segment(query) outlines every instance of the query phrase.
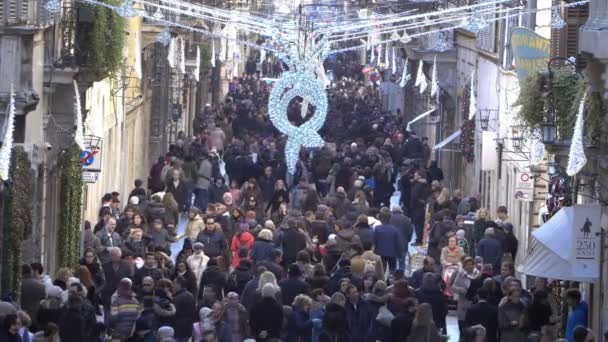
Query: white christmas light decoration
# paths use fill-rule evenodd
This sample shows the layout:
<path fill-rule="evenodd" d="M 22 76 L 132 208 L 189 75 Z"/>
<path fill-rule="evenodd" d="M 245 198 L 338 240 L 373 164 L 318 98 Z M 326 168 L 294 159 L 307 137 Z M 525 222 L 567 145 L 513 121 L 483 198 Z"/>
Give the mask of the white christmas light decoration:
<path fill-rule="evenodd" d="M 81 106 L 81 101 L 77 83 L 74 79 L 73 83 L 75 96 L 74 112 L 75 116 L 75 124 L 76 128 L 75 130 L 74 141 L 83 152 L 86 148 L 85 147 L 83 124 Z"/>
<path fill-rule="evenodd" d="M 540 136 L 540 132 L 536 132 L 536 133 L 532 139 L 530 139 L 530 161 L 531 165 L 537 165 L 543 160 L 545 152 L 545 147 L 541 140 L 536 137 Z"/>
<path fill-rule="evenodd" d="M 171 35 L 170 31 L 168 27 L 166 27 L 157 35 L 156 40 L 156 41 L 166 46 L 170 44 L 172 38 Z"/>
<path fill-rule="evenodd" d="M 552 9 L 551 22 L 551 27 L 555 29 L 561 29 L 567 25 L 567 24 L 563 19 L 560 14 L 560 8 L 554 8 Z"/>
<path fill-rule="evenodd" d="M 397 68 L 396 57 L 395 48 L 392 48 L 392 74 L 396 74 L 397 72 Z"/>
<path fill-rule="evenodd" d="M 288 170 L 292 175 L 295 171 L 301 147 L 321 147 L 325 143 L 317 131 L 323 126 L 327 113 L 327 98 L 324 87 L 312 72 L 306 71 L 288 71 L 283 73 L 281 77 L 273 86 L 269 100 L 269 117 L 274 126 L 282 133 L 287 135 L 288 139 L 285 148 L 285 153 Z M 288 121 L 287 114 L 287 109 L 290 101 L 298 96 L 307 99 L 315 108 L 314 115 L 307 121 L 299 126 L 295 126 Z"/>
<path fill-rule="evenodd" d="M 181 38 L 179 39 L 180 43 L 179 63 L 179 68 L 181 73 L 184 74 L 185 74 L 186 70 L 185 69 L 185 46 L 184 39 Z"/>
<path fill-rule="evenodd" d="M 4 181 L 8 181 L 11 161 L 12 150 L 13 146 L 14 123 L 15 111 L 15 94 L 12 85 L 10 89 L 10 94 L 7 119 L 6 129 L 3 141 L 2 142 L 2 146 L 0 149 L 0 179 Z"/>
<path fill-rule="evenodd" d="M 437 71 L 436 60 L 436 56 L 434 56 L 433 64 L 432 69 L 431 89 L 430 95 L 432 97 L 438 94 L 439 86 L 438 87 Z"/>
<path fill-rule="evenodd" d="M 415 84 L 415 86 L 419 86 L 421 95 L 426 89 L 428 85 L 425 74 L 424 75 L 423 69 L 424 63 L 422 59 L 420 59 Z"/>
<path fill-rule="evenodd" d="M 468 18 L 468 21 L 466 27 L 464 28 L 473 33 L 478 34 L 482 31 L 486 29 L 489 25 L 483 17 L 475 14 Z"/>
<path fill-rule="evenodd" d="M 139 15 L 139 11 L 136 10 L 133 5 L 133 0 L 125 0 L 121 6 L 116 9 L 117 14 L 123 17 L 128 19 Z"/>
<path fill-rule="evenodd" d="M 382 48 L 382 44 L 378 45 L 377 58 L 377 63 L 376 63 L 379 67 L 382 63 L 382 53 L 383 49 Z"/>
<path fill-rule="evenodd" d="M 389 44 L 386 44 L 385 47 L 384 58 L 385 56 L 385 68 L 388 69 L 390 65 L 390 55 L 389 51 L 390 47 Z"/>
<path fill-rule="evenodd" d="M 370 65 L 374 65 L 375 53 L 375 48 L 372 44 L 371 50 L 370 63 Z"/>
<path fill-rule="evenodd" d="M 153 16 L 156 20 L 164 20 L 164 16 L 160 8 L 161 7 L 158 7 Z"/>
<path fill-rule="evenodd" d="M 400 40 L 402 43 L 406 44 L 412 41 L 412 39 L 404 29 L 402 36 Z"/>
<path fill-rule="evenodd" d="M 475 69 L 473 69 L 471 74 L 470 95 L 469 108 L 469 112 L 468 117 L 470 121 L 475 115 L 477 110 L 476 95 L 476 73 Z"/>
<path fill-rule="evenodd" d="M 61 13 L 62 9 L 62 4 L 60 0 L 49 0 L 44 4 L 44 8 L 49 14 L 53 15 L 57 15 Z"/>
<path fill-rule="evenodd" d="M 445 36 L 445 32 L 438 32 L 437 34 L 437 38 L 433 45 L 431 49 L 435 51 L 442 52 L 449 51 L 452 47 L 452 46 L 448 41 Z"/>
<path fill-rule="evenodd" d="M 211 57 L 210 61 L 213 68 L 214 67 L 215 69 L 216 63 L 216 52 L 215 43 L 215 39 L 212 38 L 211 40 L 212 50 Z"/>
<path fill-rule="evenodd" d="M 168 63 L 171 68 L 175 67 L 176 57 L 177 41 L 176 43 L 177 38 L 172 38 L 170 41 L 168 49 L 167 58 Z"/>
<path fill-rule="evenodd" d="M 584 149 L 583 135 L 584 127 L 584 113 L 586 97 L 587 97 L 587 92 L 585 92 L 580 102 L 570 148 L 568 163 L 566 171 L 568 176 L 574 176 L 584 167 L 587 161 Z"/>
<path fill-rule="evenodd" d="M 399 85 L 403 88 L 411 78 L 411 76 L 408 71 L 409 69 L 409 58 L 406 58 L 405 63 L 404 61 L 403 68 L 401 78 Z"/>
<path fill-rule="evenodd" d="M 196 62 L 195 67 L 193 73 L 194 78 L 197 82 L 199 81 L 200 73 L 201 54 L 200 50 L 200 46 L 197 46 L 196 53 Z"/>

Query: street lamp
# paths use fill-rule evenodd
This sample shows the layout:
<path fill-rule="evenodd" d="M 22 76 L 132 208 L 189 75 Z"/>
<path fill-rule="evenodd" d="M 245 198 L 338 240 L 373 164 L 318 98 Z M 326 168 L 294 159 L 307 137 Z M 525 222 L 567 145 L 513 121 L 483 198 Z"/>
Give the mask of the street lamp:
<path fill-rule="evenodd" d="M 480 112 L 480 116 L 479 120 L 480 122 L 480 126 L 482 130 L 487 130 L 489 125 L 489 121 L 490 111 L 488 110 L 481 110 Z"/>
<path fill-rule="evenodd" d="M 554 144 L 555 142 L 556 127 L 555 123 L 550 123 L 549 122 L 541 124 L 542 128 L 542 143 L 547 145 L 548 144 Z"/>
<path fill-rule="evenodd" d="M 513 148 L 516 150 L 521 150 L 522 146 L 522 143 L 524 139 L 522 131 L 523 127 L 518 125 L 514 126 L 511 126 L 512 132 L 512 139 L 511 137 Z"/>

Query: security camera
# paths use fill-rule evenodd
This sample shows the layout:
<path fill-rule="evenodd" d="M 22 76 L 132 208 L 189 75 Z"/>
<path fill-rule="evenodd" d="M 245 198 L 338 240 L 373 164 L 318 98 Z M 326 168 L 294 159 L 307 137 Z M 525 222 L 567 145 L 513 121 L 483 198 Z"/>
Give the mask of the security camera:
<path fill-rule="evenodd" d="M 48 142 L 45 142 L 45 147 L 47 151 L 50 151 L 52 149 L 52 145 Z"/>

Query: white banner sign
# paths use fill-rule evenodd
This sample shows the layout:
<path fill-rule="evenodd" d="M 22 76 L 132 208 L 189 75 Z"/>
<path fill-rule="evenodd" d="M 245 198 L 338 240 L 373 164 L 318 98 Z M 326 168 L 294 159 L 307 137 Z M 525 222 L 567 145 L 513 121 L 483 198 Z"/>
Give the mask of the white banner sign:
<path fill-rule="evenodd" d="M 597 277 L 599 269 L 600 245 L 599 234 L 601 230 L 601 206 L 597 205 L 576 205 L 575 208 L 573 222 L 572 257 L 572 267 L 577 270 L 582 276 Z"/>

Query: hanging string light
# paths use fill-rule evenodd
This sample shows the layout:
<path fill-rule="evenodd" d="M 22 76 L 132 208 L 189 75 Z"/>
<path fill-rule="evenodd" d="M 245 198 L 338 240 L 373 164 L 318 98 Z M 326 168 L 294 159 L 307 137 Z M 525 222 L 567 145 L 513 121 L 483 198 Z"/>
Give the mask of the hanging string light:
<path fill-rule="evenodd" d="M 169 28 L 170 27 L 166 27 L 157 35 L 156 40 L 158 42 L 165 46 L 169 45 L 171 41 L 171 34 Z"/>
<path fill-rule="evenodd" d="M 372 45 L 371 49 L 370 64 L 373 65 L 374 65 L 375 55 L 375 47 Z"/>
<path fill-rule="evenodd" d="M 487 28 L 488 28 L 489 25 L 483 17 L 479 15 L 476 14 L 468 18 L 467 23 L 465 29 L 475 34 L 478 34 Z"/>
<path fill-rule="evenodd" d="M 135 9 L 133 4 L 133 0 L 125 0 L 121 6 L 116 9 L 117 14 L 121 16 L 122 17 L 129 19 L 139 15 L 139 11 Z"/>
<path fill-rule="evenodd" d="M 439 87 L 438 84 L 437 75 L 436 56 L 434 56 L 433 64 L 432 69 L 431 89 L 430 95 L 432 97 L 438 94 Z"/>
<path fill-rule="evenodd" d="M 558 8 L 554 8 L 552 9 L 551 22 L 551 27 L 555 29 L 561 29 L 567 25 L 567 24 L 563 19 L 560 14 L 560 9 Z"/>
<path fill-rule="evenodd" d="M 44 9 L 50 14 L 54 16 L 60 14 L 62 10 L 62 4 L 60 0 L 48 0 L 44 5 Z"/>
<path fill-rule="evenodd" d="M 570 148 L 568 163 L 566 171 L 568 176 L 574 176 L 584 167 L 587 161 L 584 149 L 583 135 L 584 127 L 584 115 L 585 103 L 587 95 L 586 90 L 580 102 Z"/>
<path fill-rule="evenodd" d="M 392 74 L 396 74 L 397 73 L 397 69 L 396 56 L 395 49 L 394 47 L 390 50 L 392 50 Z"/>
<path fill-rule="evenodd" d="M 416 86 L 419 86 L 421 95 L 424 91 L 425 91 L 428 85 L 426 78 L 424 74 L 423 69 L 424 63 L 422 59 L 419 62 L 419 63 L 416 80 L 415 83 Z"/>
<path fill-rule="evenodd" d="M 447 39 L 446 40 L 445 32 L 438 32 L 437 34 L 437 38 L 434 43 L 431 49 L 434 51 L 443 52 L 450 50 L 453 46 L 449 43 Z"/>
<path fill-rule="evenodd" d="M 389 51 L 390 47 L 390 44 L 386 44 L 385 47 L 384 58 L 385 56 L 385 68 L 388 69 L 389 69 L 390 65 L 390 55 Z"/>
<path fill-rule="evenodd" d="M 180 45 L 179 65 L 180 72 L 183 74 L 185 74 L 186 70 L 185 65 L 185 44 L 184 39 L 180 38 L 179 37 Z"/>
<path fill-rule="evenodd" d="M 13 146 L 14 123 L 15 111 L 15 95 L 13 86 L 11 84 L 10 90 L 7 122 L 4 138 L 2 142 L 2 146 L 0 149 L 0 179 L 4 181 L 8 181 L 11 161 L 12 150 Z"/>
<path fill-rule="evenodd" d="M 200 46 L 197 46 L 196 53 L 196 58 L 195 67 L 193 73 L 194 78 L 197 82 L 199 81 L 200 73 L 201 54 L 200 50 Z"/>
<path fill-rule="evenodd" d="M 176 58 L 177 42 L 176 43 L 177 38 L 172 38 L 170 41 L 168 49 L 167 58 L 168 63 L 171 68 L 175 67 Z"/>
<path fill-rule="evenodd" d="M 401 78 L 399 85 L 403 88 L 411 78 L 411 76 L 409 73 L 409 57 L 404 61 L 403 68 Z"/>
<path fill-rule="evenodd" d="M 476 87 L 476 71 L 474 67 L 471 74 L 470 89 L 469 111 L 468 118 L 470 120 L 472 120 L 475 115 L 477 110 Z"/>
<path fill-rule="evenodd" d="M 545 146 L 542 142 L 538 137 L 539 135 L 540 137 L 540 132 L 536 132 L 536 134 L 534 134 L 533 138 L 530 139 L 530 161 L 531 165 L 537 165 L 543 160 L 545 152 Z"/>
<path fill-rule="evenodd" d="M 210 60 L 212 67 L 216 68 L 216 52 L 215 43 L 215 39 L 212 38 L 211 40 L 212 50 L 211 58 Z"/>

